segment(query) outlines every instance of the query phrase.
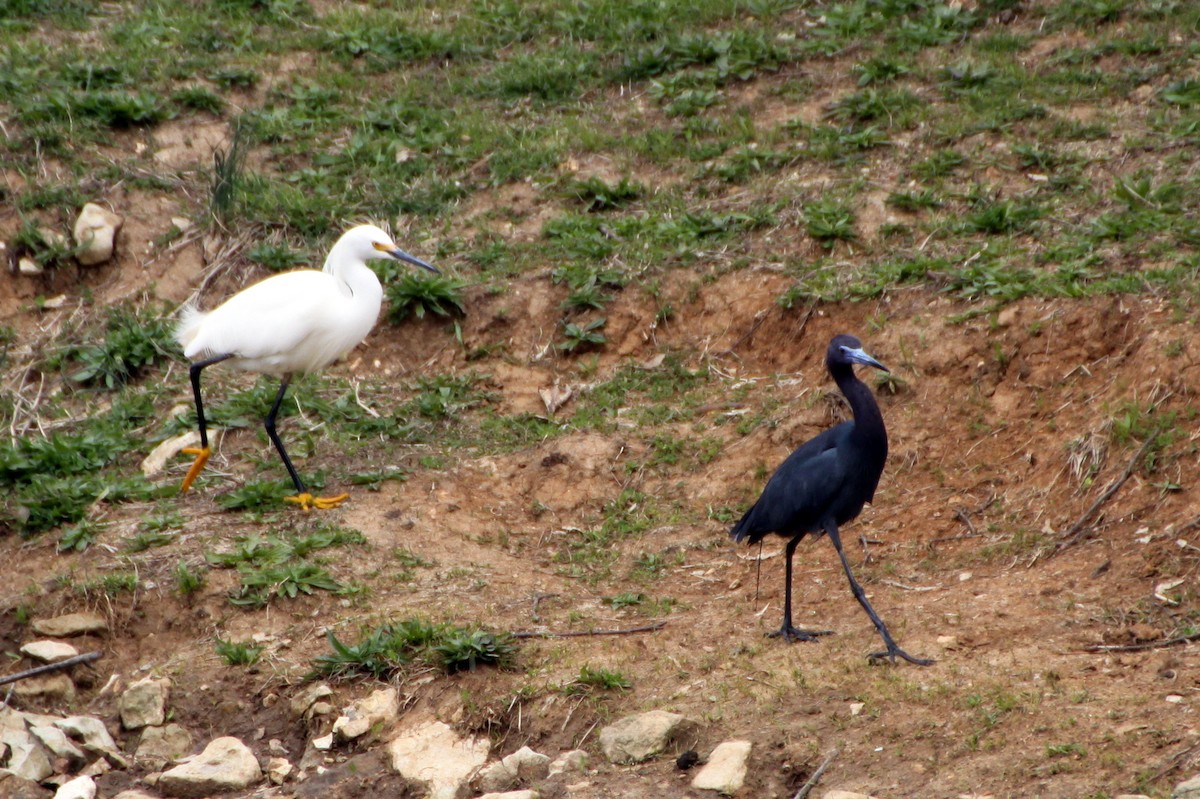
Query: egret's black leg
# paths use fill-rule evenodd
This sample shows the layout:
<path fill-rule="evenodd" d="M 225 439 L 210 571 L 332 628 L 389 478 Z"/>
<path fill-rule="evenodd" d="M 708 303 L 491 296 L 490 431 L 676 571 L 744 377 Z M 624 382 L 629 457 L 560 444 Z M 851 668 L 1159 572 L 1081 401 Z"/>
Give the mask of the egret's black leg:
<path fill-rule="evenodd" d="M 283 444 L 276 431 L 276 418 L 290 382 L 291 375 L 283 375 L 280 388 L 272 407 L 264 420 L 264 426 L 269 438 L 275 447 L 293 482 L 297 492 L 296 496 L 286 497 L 287 501 L 297 504 L 306 511 L 312 508 L 325 509 L 336 507 L 347 498 L 348 493 L 332 497 L 315 497 L 308 491 L 294 467 Z"/>
<path fill-rule="evenodd" d="M 275 447 L 293 482 L 298 494 L 302 495 L 308 491 L 297 473 L 276 430 L 276 418 L 290 382 L 291 376 L 286 374 L 281 380 L 280 387 L 274 402 L 264 421 L 264 426 L 270 440 Z"/>
<path fill-rule="evenodd" d="M 197 456 L 186 476 L 180 489 L 181 493 L 187 492 L 211 455 L 211 449 L 208 444 L 206 419 L 204 413 L 200 382 L 201 372 L 206 367 L 233 357 L 231 353 L 218 356 L 194 363 L 190 367 L 189 374 L 194 396 L 201 446 L 183 448 L 182 453 Z"/>
<path fill-rule="evenodd" d="M 886 651 L 871 653 L 868 657 L 872 659 L 886 658 L 894 662 L 897 657 L 917 665 L 927 666 L 936 662 L 931 659 L 918 658 L 908 654 L 895 643 L 882 619 L 876 613 L 867 599 L 864 591 L 854 577 L 844 552 L 836 524 L 827 524 L 825 529 L 838 554 L 851 587 L 853 595 L 866 612 L 885 642 Z"/>
<path fill-rule="evenodd" d="M 785 578 L 785 603 L 783 621 L 781 627 L 778 631 L 769 634 L 769 637 L 782 637 L 788 641 L 809 641 L 816 640 L 819 636 L 831 634 L 832 631 L 825 630 L 819 631 L 809 631 L 800 629 L 793 626 L 792 613 L 792 580 L 793 568 L 792 564 L 794 551 L 804 534 L 792 538 L 786 546 L 785 553 L 786 557 Z"/>

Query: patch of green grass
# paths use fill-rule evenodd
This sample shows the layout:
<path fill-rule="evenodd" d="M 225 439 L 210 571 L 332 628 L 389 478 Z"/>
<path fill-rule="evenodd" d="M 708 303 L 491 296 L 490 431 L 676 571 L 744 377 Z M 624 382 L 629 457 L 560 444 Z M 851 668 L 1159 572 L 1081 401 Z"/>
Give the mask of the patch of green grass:
<path fill-rule="evenodd" d="M 854 211 L 846 204 L 836 200 L 818 200 L 804 206 L 804 218 L 806 229 L 811 236 L 821 242 L 823 246 L 830 247 L 838 240 L 852 240 L 856 238 Z"/>
<path fill-rule="evenodd" d="M 443 624 L 432 623 L 415 617 L 364 631 L 359 640 L 352 644 L 343 643 L 331 631 L 326 634 L 333 654 L 319 656 L 314 663 L 316 673 L 336 677 L 348 677 L 358 673 L 386 680 L 414 661 L 418 660 L 437 665 L 449 673 L 465 669 L 472 670 L 480 665 L 507 666 L 515 654 L 516 646 L 510 636 Z"/>
<path fill-rule="evenodd" d="M 214 641 L 216 652 L 228 666 L 252 666 L 259 662 L 264 650 L 263 646 L 252 641 L 245 641 L 237 642 L 227 639 L 223 639 L 218 636 Z"/>
<path fill-rule="evenodd" d="M 579 675 L 569 683 L 563 685 L 561 689 L 564 694 L 571 695 L 589 694 L 599 691 L 628 691 L 632 689 L 633 683 L 628 677 L 618 671 L 614 671 L 585 664 L 580 669 Z"/>
<path fill-rule="evenodd" d="M 388 319 L 394 323 L 402 322 L 411 315 L 422 320 L 427 313 L 443 317 L 461 316 L 465 314 L 463 291 L 466 285 L 463 281 L 444 275 L 419 274 L 410 268 L 393 276 L 386 282 L 386 295 L 390 301 Z"/>
<path fill-rule="evenodd" d="M 164 316 L 161 309 L 116 307 L 108 309 L 100 343 L 86 343 L 102 334 L 90 329 L 81 333 L 81 343 L 69 345 L 51 359 L 51 363 L 69 371 L 70 379 L 81 384 L 112 389 L 118 388 L 141 376 L 158 363 L 176 356 L 179 351 L 173 337 L 174 324 Z"/>
<path fill-rule="evenodd" d="M 95 542 L 99 534 L 108 526 L 88 519 L 77 523 L 63 531 L 57 548 L 59 552 L 82 552 Z"/>
<path fill-rule="evenodd" d="M 176 565 L 174 572 L 175 582 L 175 589 L 182 597 L 189 597 L 200 592 L 207 583 L 207 578 L 204 572 L 193 568 L 181 559 Z"/>
<path fill-rule="evenodd" d="M 565 321 L 562 328 L 563 340 L 556 346 L 567 353 L 583 352 L 603 345 L 608 341 L 601 331 L 606 323 L 606 318 L 602 316 L 581 324 L 573 321 Z"/>

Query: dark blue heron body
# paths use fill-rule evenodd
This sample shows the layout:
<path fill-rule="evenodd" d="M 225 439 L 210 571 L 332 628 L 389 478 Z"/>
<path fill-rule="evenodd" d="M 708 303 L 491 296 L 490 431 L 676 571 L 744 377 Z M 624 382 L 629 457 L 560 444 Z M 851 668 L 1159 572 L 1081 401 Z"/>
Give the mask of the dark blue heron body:
<path fill-rule="evenodd" d="M 874 611 L 852 573 L 841 544 L 839 528 L 857 517 L 866 503 L 872 501 L 888 454 L 887 434 L 882 415 L 870 389 L 853 373 L 853 363 L 864 364 L 886 371 L 886 367 L 864 352 L 860 342 L 852 336 L 838 335 L 831 342 L 826 354 L 826 367 L 846 399 L 855 417 L 819 434 L 792 452 L 773 474 L 759 498 L 730 532 L 734 540 L 755 543 L 772 533 L 789 539 L 786 546 L 785 603 L 783 623 L 776 635 L 792 640 L 812 640 L 826 632 L 801 630 L 793 626 L 791 607 L 792 561 L 796 546 L 808 534 L 827 534 L 836 549 L 855 596 L 885 641 L 886 651 L 871 654 L 871 658 L 901 658 L 923 666 L 933 662 L 910 656 L 896 645 L 882 620 Z"/>

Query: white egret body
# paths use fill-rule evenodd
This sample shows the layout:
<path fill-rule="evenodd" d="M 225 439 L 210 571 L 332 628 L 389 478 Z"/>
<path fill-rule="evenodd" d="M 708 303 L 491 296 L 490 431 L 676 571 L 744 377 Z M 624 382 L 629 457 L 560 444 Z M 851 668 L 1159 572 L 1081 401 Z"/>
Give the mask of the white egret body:
<path fill-rule="evenodd" d="M 436 272 L 435 268 L 398 248 L 384 231 L 373 225 L 360 225 L 345 232 L 330 250 L 322 270 L 301 269 L 269 277 L 239 292 L 208 313 L 192 307 L 185 309 L 175 335 L 188 359 L 199 359 L 190 368 L 202 446 L 183 451 L 197 456 L 180 490 L 186 492 L 210 456 L 199 383 L 200 373 L 205 367 L 224 360 L 244 370 L 279 376 L 282 385 L 264 424 L 297 489 L 297 496 L 288 498 L 305 509 L 335 507 L 348 495 L 326 498 L 314 497 L 306 490 L 275 431 L 275 417 L 292 376 L 318 371 L 349 352 L 368 335 L 378 318 L 384 289 L 366 261 L 393 258 Z"/>

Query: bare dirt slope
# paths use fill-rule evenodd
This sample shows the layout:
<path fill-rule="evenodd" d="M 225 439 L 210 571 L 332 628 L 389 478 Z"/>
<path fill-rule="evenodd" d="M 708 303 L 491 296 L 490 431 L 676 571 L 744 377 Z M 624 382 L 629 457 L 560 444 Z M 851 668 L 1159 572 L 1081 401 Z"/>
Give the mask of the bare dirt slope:
<path fill-rule="evenodd" d="M 596 746 L 597 726 L 627 712 L 660 707 L 702 721 L 699 752 L 735 736 L 755 742 L 746 796 L 789 796 L 831 749 L 841 748 L 821 784 L 883 795 L 1103 796 L 1141 787 L 1165 791 L 1191 768 L 1197 657 L 1191 644 L 1134 651 L 1090 652 L 1097 644 L 1157 643 L 1180 628 L 1194 597 L 1196 500 L 1185 484 L 1195 456 L 1187 413 L 1194 390 L 1193 331 L 1157 302 L 1133 298 L 1017 303 L 996 316 L 954 321 L 965 308 L 929 290 L 900 291 L 880 301 L 785 312 L 775 305 L 783 279 L 752 269 L 674 290 L 675 319 L 654 327 L 652 306 L 628 291 L 612 307 L 610 346 L 583 376 L 573 361 L 542 357 L 539 309 L 557 300 L 546 281 L 520 280 L 502 295 L 472 297 L 460 348 L 442 324 L 378 328 L 355 359 L 359 378 L 464 372 L 487 375 L 496 405 L 508 412 L 537 411 L 536 391 L 557 381 L 580 392 L 631 364 L 662 371 L 663 352 L 706 374 L 702 402 L 683 422 L 663 420 L 662 435 L 702 432 L 718 442 L 710 459 L 654 464 L 641 433 L 574 431 L 502 455 L 451 451 L 443 470 L 412 468 L 407 480 L 364 491 L 327 517 L 364 532 L 370 548 L 334 555 L 337 574 L 370 586 L 365 600 L 306 597 L 250 612 L 227 604 L 233 573 L 214 571 L 201 598 L 185 603 L 170 590 L 173 565 L 244 533 L 245 524 L 202 491 L 182 501 L 188 533 L 171 546 L 136 559 L 143 588 L 133 597 L 80 596 L 61 587 L 129 563 L 118 547 L 146 508 L 114 507 L 102 543 L 77 556 L 55 554 L 53 537 L 3 539 L 3 561 L 21 568 L 3 587 L 4 649 L 13 650 L 31 635 L 14 614 L 18 606 L 40 617 L 89 603 L 110 615 L 115 632 L 94 644 L 106 653 L 77 709 L 113 714 L 113 693 L 97 691 L 113 673 L 126 681 L 147 669 L 175 678 L 174 717 L 202 739 L 220 734 L 282 739 L 297 751 L 312 733 L 273 702 L 294 693 L 330 629 L 351 640 L 360 624 L 419 615 L 482 624 L 495 630 L 558 631 L 639 627 L 655 619 L 603 601 L 627 592 L 674 600 L 657 631 L 632 635 L 523 641 L 515 670 L 402 678 L 410 720 L 432 715 L 491 735 L 500 754 L 528 744 L 544 752 Z M 777 626 L 782 594 L 781 540 L 767 543 L 757 584 L 755 551 L 733 547 L 717 508 L 743 509 L 785 453 L 844 414 L 820 365 L 831 334 L 857 332 L 902 381 L 880 397 L 893 449 L 875 503 L 847 533 L 854 564 L 874 603 L 906 650 L 938 659 L 933 667 L 870 665 L 865 657 L 880 641 L 848 591 L 832 548 L 824 541 L 804 543 L 797 554 L 797 623 L 836 630 L 818 643 L 787 645 L 763 636 Z M 613 543 L 611 569 L 578 578 L 569 567 L 580 536 L 639 495 L 661 508 L 645 532 Z M 629 769 L 595 760 L 586 796 L 695 795 L 669 757 Z M 1088 515 L 1104 488 L 1124 473 L 1142 441 L 1114 438 L 1111 419 L 1154 405 L 1176 435 L 1150 480 L 1136 461 L 1129 480 Z M 581 699 L 558 692 L 585 664 L 622 672 L 635 686 L 628 692 Z M 266 635 L 271 656 L 251 673 L 224 665 L 213 652 L 213 635 L 235 640 Z M 227 435 L 215 468 L 245 474 L 247 454 L 270 455 L 252 433 Z M 527 346 L 529 356 L 467 360 L 462 353 L 502 341 Z M 413 467 L 416 455 L 396 440 L 371 459 Z M 661 576 L 648 578 L 634 567 L 646 552 L 666 558 Z M 430 564 L 410 571 L 388 561 L 399 546 Z M 338 684 L 341 703 L 371 690 L 369 679 Z M 326 463 L 335 481 L 340 454 L 320 444 L 310 463 Z M 113 283 L 134 282 L 135 258 L 109 268 Z M 742 437 L 732 422 L 749 413 L 769 420 Z M 133 782 L 137 770 L 108 777 L 111 789 Z M 1054 557 L 1054 545 L 1070 532 L 1075 543 Z M 376 795 L 366 780 L 344 795 Z M 295 514 L 280 523 L 301 528 L 313 522 Z M 179 402 L 187 398 L 184 374 L 176 370 Z M 870 538 L 868 561 L 853 537 Z M 557 412 L 569 428 L 574 405 Z M 1156 585 L 1184 580 L 1156 597 Z"/>

